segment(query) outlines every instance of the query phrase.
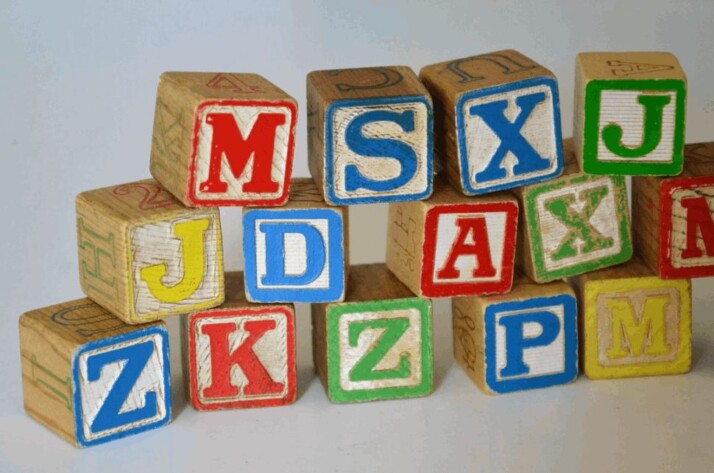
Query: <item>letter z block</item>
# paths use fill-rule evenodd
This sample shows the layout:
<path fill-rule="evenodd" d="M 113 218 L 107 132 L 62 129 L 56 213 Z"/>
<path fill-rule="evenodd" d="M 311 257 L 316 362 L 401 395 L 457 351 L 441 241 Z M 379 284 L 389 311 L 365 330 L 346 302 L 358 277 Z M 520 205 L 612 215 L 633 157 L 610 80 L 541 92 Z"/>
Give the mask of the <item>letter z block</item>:
<path fill-rule="evenodd" d="M 310 172 L 329 205 L 343 205 L 424 199 L 431 194 L 432 186 L 433 152 L 432 106 L 429 94 L 409 67 L 394 66 L 310 72 L 307 77 L 308 123 L 309 146 L 308 151 Z"/>
<path fill-rule="evenodd" d="M 185 205 L 191 207 L 230 206 L 277 206 L 287 202 L 294 150 L 294 141 L 297 117 L 297 106 L 294 99 L 276 86 L 257 74 L 166 72 L 161 75 L 158 88 L 151 155 L 151 175 Z"/>
<path fill-rule="evenodd" d="M 312 304 L 313 355 L 316 371 L 324 386 L 330 401 L 337 403 L 343 403 L 418 397 L 430 394 L 433 388 L 432 332 L 432 309 L 430 300 L 416 297 L 382 264 L 352 266 L 350 270 L 349 292 L 344 303 Z"/>
<path fill-rule="evenodd" d="M 555 76 L 547 69 L 514 50 L 504 50 L 425 66 L 419 75 L 434 99 L 435 117 L 435 151 L 452 185 L 466 195 L 477 195 L 547 180 L 559 175 L 563 169 L 558 86 Z"/>
<path fill-rule="evenodd" d="M 583 171 L 591 174 L 624 175 L 678 175 L 682 172 L 686 103 L 686 77 L 675 55 L 663 52 L 604 52 L 600 53 L 580 53 L 576 59 L 574 136 L 576 153 Z"/>
<path fill-rule="evenodd" d="M 223 302 L 223 264 L 220 219 L 218 209 L 190 209 L 185 207 L 152 179 L 88 191 L 78 195 L 76 202 L 80 281 L 83 292 L 90 298 L 110 311 L 126 323 L 137 324 L 161 318 L 219 305 Z"/>
<path fill-rule="evenodd" d="M 171 420 L 171 393 L 167 328 L 163 322 L 154 322 L 137 327 L 125 324 L 100 306 L 86 298 L 27 312 L 20 317 L 19 324 L 24 408 L 29 415 L 59 436 L 78 447 L 92 446 L 165 425 Z"/>

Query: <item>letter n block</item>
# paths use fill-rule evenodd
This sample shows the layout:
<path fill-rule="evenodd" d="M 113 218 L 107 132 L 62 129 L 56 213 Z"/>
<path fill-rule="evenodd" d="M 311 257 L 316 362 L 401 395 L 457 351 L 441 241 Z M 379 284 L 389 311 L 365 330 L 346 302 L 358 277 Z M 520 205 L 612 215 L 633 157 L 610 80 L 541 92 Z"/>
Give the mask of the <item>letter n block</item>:
<path fill-rule="evenodd" d="M 434 99 L 435 117 L 435 149 L 452 185 L 467 195 L 477 195 L 547 180 L 561 174 L 563 166 L 558 87 L 555 76 L 547 69 L 514 50 L 503 50 L 485 54 L 452 60 L 424 67 L 419 75 Z"/>
<path fill-rule="evenodd" d="M 352 266 L 350 270 L 349 292 L 344 302 L 312 305 L 313 355 L 316 371 L 324 386 L 330 400 L 337 403 L 360 402 L 377 400 L 410 398 L 429 395 L 433 388 L 432 339 L 432 310 L 430 300 L 416 297 L 382 264 Z"/>
<path fill-rule="evenodd" d="M 165 425 L 171 420 L 171 394 L 169 361 L 168 334 L 165 324 L 159 321 L 139 326 L 125 324 L 100 306 L 87 299 L 81 299 L 27 312 L 20 317 L 19 326 L 24 408 L 29 415 L 59 436 L 78 447 L 92 446 Z"/>
<path fill-rule="evenodd" d="M 152 179 L 83 192 L 77 196 L 76 203 L 80 280 L 83 292 L 90 298 L 110 311 L 126 323 L 137 324 L 169 316 L 220 305 L 224 297 L 221 229 L 218 209 L 191 209 L 185 207 Z"/>
<path fill-rule="evenodd" d="M 392 66 L 310 72 L 307 77 L 308 123 L 308 152 L 310 172 L 328 204 L 343 205 L 424 199 L 431 194 L 432 186 L 433 153 L 432 104 L 428 93 L 412 70 L 407 67 Z"/>
<path fill-rule="evenodd" d="M 678 175 L 682 171 L 685 130 L 686 95 L 686 77 L 676 57 L 667 52 L 602 52 L 598 53 L 580 53 L 576 59 L 574 136 L 576 153 L 584 171 L 591 174 L 628 175 Z"/>
<path fill-rule="evenodd" d="M 452 315 L 455 358 L 479 388 L 489 394 L 499 394 L 565 384 L 574 380 L 578 373 L 577 304 L 574 293 L 568 284 L 561 282 L 537 284 L 522 275 L 514 284 L 512 292 L 504 295 L 459 297 L 452 300 Z"/>
<path fill-rule="evenodd" d="M 685 373 L 690 370 L 692 358 L 691 307 L 691 286 L 689 280 L 664 280 L 659 278 L 638 259 L 634 259 L 626 264 L 582 275 L 574 280 L 577 289 L 581 314 L 580 334 L 583 341 L 581 356 L 583 371 L 590 379 L 602 379 Z"/>
<path fill-rule="evenodd" d="M 276 86 L 257 74 L 178 72 L 166 72 L 161 75 L 158 87 L 151 154 L 151 175 L 184 204 L 191 207 L 228 206 L 273 206 L 285 204 L 288 195 L 294 149 L 294 139 L 297 117 L 297 106 L 294 99 Z"/>

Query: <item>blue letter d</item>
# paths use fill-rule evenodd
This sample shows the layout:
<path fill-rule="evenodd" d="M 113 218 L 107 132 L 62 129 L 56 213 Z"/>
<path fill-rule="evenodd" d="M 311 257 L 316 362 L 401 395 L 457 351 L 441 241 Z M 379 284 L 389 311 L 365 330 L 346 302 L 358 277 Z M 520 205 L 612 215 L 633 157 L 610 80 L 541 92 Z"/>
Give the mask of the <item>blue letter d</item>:
<path fill-rule="evenodd" d="M 309 284 L 319 277 L 323 271 L 326 260 L 326 249 L 324 240 L 318 229 L 308 223 L 290 222 L 275 222 L 273 223 L 260 223 L 259 229 L 265 236 L 266 264 L 266 274 L 261 278 L 261 283 L 268 286 L 303 286 Z M 286 258 L 285 234 L 298 234 L 304 237 L 306 249 L 305 271 L 301 274 L 286 274 L 285 262 Z"/>

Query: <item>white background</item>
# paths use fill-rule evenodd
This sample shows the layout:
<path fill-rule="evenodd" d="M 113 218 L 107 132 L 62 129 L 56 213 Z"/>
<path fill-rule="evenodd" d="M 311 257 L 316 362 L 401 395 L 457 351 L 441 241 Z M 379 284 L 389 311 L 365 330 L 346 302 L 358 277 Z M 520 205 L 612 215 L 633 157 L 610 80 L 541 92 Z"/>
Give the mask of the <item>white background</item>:
<path fill-rule="evenodd" d="M 296 404 L 287 407 L 202 414 L 185 407 L 180 382 L 176 317 L 171 322 L 176 419 L 165 428 L 80 452 L 27 417 L 22 410 L 17 319 L 23 311 L 79 297 L 73 198 L 79 191 L 147 178 L 156 84 L 163 70 L 259 72 L 297 98 L 300 106 L 294 175 L 307 176 L 306 157 L 304 79 L 309 70 L 358 66 L 404 64 L 415 68 L 438 61 L 513 47 L 549 67 L 559 77 L 564 137 L 571 135 L 575 52 L 589 50 L 670 50 L 678 56 L 689 78 L 687 141 L 714 140 L 714 3 L 709 1 L 603 1 L 543 0 L 538 2 L 413 0 L 372 2 L 324 0 L 283 2 L 119 1 L 115 2 L 3 0 L 0 4 L 0 142 L 3 150 L 1 278 L 4 304 L 0 327 L 0 471 L 150 471 L 445 471 L 670 471 L 709 472 L 714 464 L 714 326 L 712 278 L 694 283 L 694 370 L 683 376 L 596 382 L 583 378 L 566 387 L 494 397 L 481 394 L 452 360 L 449 306 L 444 300 L 435 304 L 435 393 L 428 398 L 344 406 L 330 404 L 312 372 L 308 311 L 301 305 L 298 316 L 299 397 Z M 386 234 L 386 207 L 371 206 L 352 209 L 352 262 L 382 261 Z M 240 210 L 223 211 L 227 269 L 241 268 Z"/>

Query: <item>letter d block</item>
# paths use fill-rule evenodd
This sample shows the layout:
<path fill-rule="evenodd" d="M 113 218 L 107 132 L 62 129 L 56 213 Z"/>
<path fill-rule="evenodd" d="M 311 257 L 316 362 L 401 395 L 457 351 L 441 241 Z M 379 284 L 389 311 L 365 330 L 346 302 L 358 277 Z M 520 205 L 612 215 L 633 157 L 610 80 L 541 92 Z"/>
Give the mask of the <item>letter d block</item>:
<path fill-rule="evenodd" d="M 274 206 L 284 204 L 287 200 L 292 166 L 297 110 L 296 100 L 258 74 L 165 72 L 161 76 L 158 88 L 151 155 L 151 175 L 184 204 L 191 207 L 226 206 Z"/>
<path fill-rule="evenodd" d="M 310 72 L 307 77 L 308 123 L 309 141 L 308 154 L 310 172 L 328 204 L 340 205 L 424 199 L 431 194 L 433 161 L 432 156 L 432 104 L 428 93 L 412 70 L 407 67 L 394 66 Z"/>
<path fill-rule="evenodd" d="M 342 403 L 417 397 L 429 395 L 433 388 L 432 334 L 431 301 L 416 297 L 382 264 L 352 266 L 350 270 L 349 292 L 344 303 L 312 304 L 313 352 L 314 364 L 331 402 Z"/>
<path fill-rule="evenodd" d="M 80 193 L 76 200 L 80 279 L 82 290 L 90 298 L 110 311 L 126 323 L 137 324 L 168 316 L 220 305 L 224 298 L 221 230 L 218 209 L 191 209 L 184 207 L 152 179 Z"/>
<path fill-rule="evenodd" d="M 24 408 L 29 415 L 61 437 L 78 447 L 92 446 L 165 425 L 171 420 L 171 397 L 168 338 L 168 333 L 164 322 L 154 322 L 138 327 L 125 324 L 100 306 L 86 298 L 27 312 L 20 317 L 19 324 Z"/>

